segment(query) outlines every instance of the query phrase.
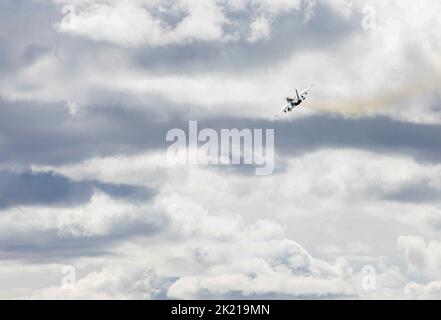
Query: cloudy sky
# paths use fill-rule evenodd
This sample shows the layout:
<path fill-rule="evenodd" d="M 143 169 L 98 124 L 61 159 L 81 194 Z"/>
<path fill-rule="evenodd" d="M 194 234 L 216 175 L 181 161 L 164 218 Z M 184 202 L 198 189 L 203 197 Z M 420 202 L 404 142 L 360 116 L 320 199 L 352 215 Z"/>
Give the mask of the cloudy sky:
<path fill-rule="evenodd" d="M 298 299 L 441 298 L 441 111 L 439 86 L 441 82 L 441 3 L 436 1 L 262 0 L 0 0 L 0 298 L 108 298 L 112 299 L 267 298 Z M 246 166 L 171 165 L 167 160 L 166 133 L 173 128 L 187 129 L 189 120 L 197 120 L 201 128 L 275 129 L 275 170 L 271 176 L 257 176 Z M 283 105 L 285 97 L 312 84 L 316 85 L 306 105 L 283 119 L 273 117 Z"/>

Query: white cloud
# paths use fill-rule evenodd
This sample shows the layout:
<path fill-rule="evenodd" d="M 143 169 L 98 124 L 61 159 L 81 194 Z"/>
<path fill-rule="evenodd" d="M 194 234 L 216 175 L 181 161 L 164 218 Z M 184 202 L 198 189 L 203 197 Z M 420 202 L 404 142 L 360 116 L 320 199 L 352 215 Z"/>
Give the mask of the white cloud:
<path fill-rule="evenodd" d="M 37 230 L 56 230 L 56 234 L 74 237 L 114 235 L 127 223 L 137 224 L 157 218 L 152 212 L 158 213 L 169 222 L 155 236 L 143 235 L 128 240 L 124 239 L 110 247 L 113 257 L 82 258 L 82 262 L 70 261 L 74 265 L 88 265 L 86 273 L 79 277 L 77 283 L 69 286 L 54 284 L 48 289 L 27 291 L 27 296 L 50 298 L 153 298 L 160 294 L 173 298 L 234 297 L 239 295 L 244 297 L 274 295 L 297 297 L 334 297 L 403 298 L 408 296 L 412 274 L 424 275 L 430 282 L 439 278 L 438 244 L 434 242 L 427 243 L 419 237 L 400 237 L 397 242 L 398 250 L 406 260 L 403 271 L 391 264 L 384 265 L 380 248 L 387 247 L 386 235 L 391 229 L 375 230 L 375 236 L 380 242 L 370 240 L 369 245 L 355 241 L 348 243 L 352 236 L 339 229 L 343 242 L 339 242 L 337 237 L 329 242 L 335 249 L 326 261 L 309 252 L 298 243 L 309 242 L 314 239 L 296 231 L 306 229 L 308 233 L 314 232 L 306 217 L 326 223 L 323 217 L 331 212 L 334 216 L 344 214 L 344 219 L 362 219 L 371 212 L 360 210 L 366 204 L 366 194 L 377 189 L 393 190 L 413 179 L 438 179 L 434 173 L 437 169 L 418 164 L 409 159 L 385 157 L 358 151 L 320 151 L 291 161 L 287 172 L 260 180 L 197 167 L 187 168 L 165 165 L 159 153 L 126 158 L 109 158 L 89 160 L 82 164 L 58 168 L 59 172 L 80 179 L 97 179 L 119 183 L 132 183 L 150 186 L 153 178 L 161 191 L 154 201 L 138 208 L 101 197 L 94 197 L 85 208 L 47 209 L 32 208 L 37 224 L 26 215 L 16 225 L 12 223 L 13 211 L 3 212 L 2 235 L 16 235 L 19 226 L 30 236 Z M 373 291 L 363 290 L 361 268 L 362 264 L 374 264 L 376 268 L 377 289 Z M 405 209 L 388 212 L 387 206 L 382 205 L 381 213 L 396 224 Z M 316 209 L 312 212 L 307 204 L 318 200 L 312 194 L 318 191 L 323 205 L 322 212 Z M 353 208 L 344 213 L 338 203 L 348 197 L 355 199 Z M 262 206 L 261 188 L 269 191 L 271 207 Z M 136 262 L 137 269 L 126 273 L 126 261 Z M 389 255 L 397 255 L 396 247 L 393 242 Z M 219 192 L 231 196 L 217 200 Z M 354 268 L 349 261 L 357 261 L 357 255 L 360 259 Z M 362 224 L 363 229 L 372 229 L 368 225 Z M 325 241 L 332 239 L 321 233 Z M 406 228 L 397 231 L 403 235 Z M 292 229 L 298 223 L 300 228 Z M 304 170 L 306 165 L 312 170 Z M 24 212 L 31 212 L 27 207 Z"/>
<path fill-rule="evenodd" d="M 209 214 L 205 209 L 195 202 L 177 195 L 159 197 L 153 205 L 154 209 L 163 212 L 170 222 L 166 228 L 161 228 L 158 235 L 144 237 L 140 234 L 138 238 L 126 239 L 112 246 L 112 255 L 101 258 L 82 258 L 81 266 L 87 263 L 92 270 L 82 277 L 78 276 L 77 283 L 54 285 L 47 289 L 37 290 L 28 289 L 31 296 L 36 298 L 91 299 L 102 298 L 119 299 L 134 298 L 139 299 L 152 298 L 170 285 L 166 295 L 171 298 L 202 297 L 206 291 L 213 297 L 227 296 L 238 292 L 245 296 L 252 295 L 256 296 L 275 293 L 296 296 L 303 296 L 307 295 L 319 297 L 329 295 L 339 296 L 352 294 L 353 290 L 351 281 L 352 271 L 347 262 L 342 258 L 337 259 L 335 263 L 329 263 L 313 257 L 297 243 L 284 237 L 284 229 L 274 222 L 261 220 L 253 224 L 246 224 L 238 214 Z M 32 209 L 39 224 L 33 223 L 27 215 L 22 218 L 29 224 L 22 230 L 31 236 L 35 230 L 54 229 L 62 239 L 68 233 L 70 237 L 102 236 L 104 232 L 110 236 L 119 234 L 123 221 L 110 212 L 119 212 L 121 204 L 109 202 L 93 207 L 94 199 L 87 211 L 88 219 L 99 220 L 97 224 L 82 219 L 82 210 L 56 208 L 58 216 L 39 213 L 39 209 Z M 17 231 L 12 223 L 3 223 L 2 235 L 6 233 L 9 242 L 17 240 Z M 108 221 L 99 218 L 101 211 L 109 212 Z M 119 228 L 105 228 L 110 222 Z M 4 211 L 6 222 L 11 214 Z M 130 266 L 124 261 L 130 261 L 136 268 Z M 126 208 L 125 214 L 130 214 L 130 208 Z M 18 225 L 25 227 L 25 223 L 19 222 Z M 82 232 L 77 230 L 78 225 L 82 227 Z M 77 261 L 70 262 L 74 267 Z M 166 279 L 178 279 L 172 281 Z"/>
<path fill-rule="evenodd" d="M 236 38 L 236 31 L 229 33 L 225 31 L 225 26 L 238 24 L 226 17 L 225 11 L 229 10 L 236 11 L 242 11 L 249 6 L 254 7 L 257 14 L 266 14 L 272 16 L 298 9 L 300 1 L 288 1 L 284 0 L 272 1 L 263 0 L 257 1 L 220 1 L 216 0 L 198 1 L 181 0 L 172 2 L 168 1 L 147 0 L 127 1 L 114 0 L 108 1 L 71 1 L 57 0 L 58 3 L 72 6 L 74 15 L 67 14 L 61 23 L 56 24 L 56 29 L 60 32 L 89 38 L 98 41 L 104 41 L 128 47 L 149 46 L 163 46 L 171 44 L 180 44 L 197 41 L 226 41 Z M 255 21 L 251 26 L 252 31 L 250 37 L 254 41 L 261 38 L 268 38 L 270 27 L 268 21 L 259 20 L 257 25 Z M 178 17 L 178 23 L 174 26 L 167 22 L 167 15 Z M 74 19 L 72 24 L 70 18 Z"/>
<path fill-rule="evenodd" d="M 403 236 L 398 239 L 397 244 L 399 249 L 405 256 L 408 267 L 409 267 L 408 272 L 412 275 L 420 278 L 434 280 L 439 280 L 441 277 L 441 243 L 437 241 L 431 241 L 428 243 L 425 242 L 424 238 L 416 236 Z"/>
<path fill-rule="evenodd" d="M 270 28 L 268 19 L 267 19 L 263 17 L 258 17 L 260 18 L 257 18 L 250 24 L 251 32 L 248 38 L 249 43 L 250 42 L 255 42 L 261 39 L 268 39 L 270 36 Z"/>
<path fill-rule="evenodd" d="M 3 210 L 0 219 L 0 238 L 4 245 L 13 244 L 17 241 L 31 244 L 35 236 L 46 234 L 49 238 L 41 237 L 41 241 L 46 241 L 50 244 L 57 239 L 88 238 L 114 236 L 126 233 L 131 234 L 134 229 L 144 226 L 146 231 L 160 225 L 161 219 L 147 206 L 142 206 L 115 200 L 104 194 L 96 193 L 91 198 L 89 202 L 83 205 L 70 207 L 43 207 L 39 206 L 19 207 Z"/>
<path fill-rule="evenodd" d="M 270 211 L 272 218 L 282 224 L 289 226 L 298 241 L 313 241 L 314 245 L 323 245 L 325 241 L 333 241 L 348 254 L 361 254 L 367 250 L 366 244 L 371 246 L 371 253 L 379 250 L 384 254 L 395 251 L 395 241 L 397 236 L 410 232 L 426 232 L 426 236 L 433 236 L 436 232 L 433 228 L 433 223 L 439 223 L 440 216 L 437 207 L 437 199 L 423 203 L 403 202 L 390 195 L 399 194 L 405 188 L 411 187 L 417 197 L 419 193 L 418 188 L 431 188 L 435 191 L 441 189 L 440 165 L 421 164 L 408 157 L 379 155 L 375 153 L 355 150 L 322 150 L 287 160 L 285 171 L 258 180 L 255 176 L 245 176 L 206 166 L 167 165 L 165 154 L 159 152 L 130 157 L 122 157 L 96 158 L 74 165 L 59 167 L 34 167 L 34 170 L 54 171 L 74 179 L 96 179 L 107 182 L 141 185 L 160 189 L 164 197 L 181 198 L 198 203 L 210 212 L 215 212 L 224 207 L 221 214 L 239 213 L 248 219 L 267 218 Z M 354 219 L 354 231 L 335 229 L 339 224 Z M 367 235 L 365 241 L 358 237 L 372 228 L 381 229 L 374 231 L 383 235 L 373 238 Z M 325 239 L 318 241 L 315 234 L 320 234 Z M 344 232 L 344 236 L 339 237 L 335 234 Z M 384 242 L 385 238 L 390 239 L 387 246 Z M 182 220 L 182 226 L 186 226 L 188 222 Z M 360 219 L 364 219 L 362 224 L 356 223 Z M 383 226 L 391 224 L 391 230 Z M 316 220 L 324 221 L 317 226 Z M 260 190 L 265 190 L 264 196 Z M 377 243 L 376 239 L 383 239 Z M 299 226 L 299 218 L 302 222 Z"/>
<path fill-rule="evenodd" d="M 321 150 L 288 161 L 287 171 L 259 180 L 252 176 L 242 176 L 202 166 L 194 167 L 167 165 L 163 155 L 155 153 L 131 157 L 93 159 L 73 166 L 42 168 L 38 170 L 53 170 L 71 177 L 152 186 L 150 181 L 154 180 L 161 192 L 154 204 L 154 212 L 166 212 L 170 222 L 168 234 L 181 241 L 182 245 L 172 244 L 176 251 L 159 259 L 158 265 L 164 264 L 165 278 L 180 275 L 179 280 L 172 284 L 168 292 L 172 297 L 187 298 L 199 296 L 203 292 L 211 296 L 227 296 L 232 294 L 228 288 L 239 288 L 243 295 L 263 295 L 271 292 L 283 295 L 355 295 L 368 298 L 404 298 L 404 288 L 414 274 L 420 274 L 430 280 L 436 280 L 438 263 L 427 264 L 428 256 L 436 257 L 436 250 L 428 252 L 424 241 L 418 237 L 414 247 L 403 234 L 421 234 L 432 238 L 437 231 L 428 229 L 432 220 L 439 215 L 436 204 L 409 204 L 383 199 L 383 195 L 395 192 L 410 184 L 424 183 L 438 189 L 440 185 L 439 167 L 396 156 L 381 156 L 374 153 L 351 150 Z M 372 292 L 362 290 L 360 270 L 363 264 L 377 265 L 377 290 Z M 389 262 L 383 267 L 385 256 L 397 257 L 398 253 L 406 259 L 402 271 Z M 171 257 L 178 260 L 183 271 L 181 274 L 167 263 Z M 296 243 L 285 239 L 293 239 L 314 249 L 310 254 Z M 316 276 L 307 283 L 300 269 Z M 324 262 L 314 256 L 326 257 L 328 261 L 338 260 L 334 263 Z M 278 279 L 279 292 L 274 289 L 277 285 L 270 278 Z M 252 273 L 263 270 L 259 278 Z M 408 266 L 413 272 L 404 273 Z M 264 220 L 248 225 L 257 219 Z M 264 197 L 260 190 L 266 190 Z"/>
<path fill-rule="evenodd" d="M 421 285 L 416 283 L 410 283 L 404 288 L 406 299 L 416 299 L 433 300 L 437 300 L 441 299 L 441 281 L 435 281 L 429 283 L 425 285 Z"/>
<path fill-rule="evenodd" d="M 75 283 L 70 283 L 59 286 L 55 286 L 37 291 L 30 296 L 31 299 L 86 299 L 90 300 L 97 299 L 152 299 L 159 289 L 155 287 L 155 274 L 147 270 L 143 270 L 126 264 L 123 268 L 115 268 L 111 271 L 106 268 L 96 271 L 90 273 Z"/>

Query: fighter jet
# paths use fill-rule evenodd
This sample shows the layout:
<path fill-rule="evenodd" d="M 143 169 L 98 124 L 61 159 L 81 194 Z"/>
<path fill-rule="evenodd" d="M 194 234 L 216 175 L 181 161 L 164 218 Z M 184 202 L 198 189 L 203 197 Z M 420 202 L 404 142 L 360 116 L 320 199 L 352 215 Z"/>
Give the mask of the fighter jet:
<path fill-rule="evenodd" d="M 313 87 L 313 85 L 310 86 L 310 87 L 304 90 L 299 94 L 298 90 L 297 89 L 295 90 L 296 94 L 296 97 L 294 98 L 287 97 L 286 99 L 288 103 L 289 104 L 285 105 L 276 117 L 280 114 L 285 114 L 292 111 L 295 108 L 301 104 L 306 99 L 309 92 Z"/>

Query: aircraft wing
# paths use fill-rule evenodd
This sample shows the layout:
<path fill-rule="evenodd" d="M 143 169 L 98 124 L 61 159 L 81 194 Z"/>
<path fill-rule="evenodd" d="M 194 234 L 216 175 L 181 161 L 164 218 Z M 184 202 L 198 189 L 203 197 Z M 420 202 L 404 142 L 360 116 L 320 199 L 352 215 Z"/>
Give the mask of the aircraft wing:
<path fill-rule="evenodd" d="M 300 93 L 300 97 L 303 99 L 305 99 L 308 94 L 313 87 L 313 85 L 310 86 L 310 87 L 304 90 Z"/>
<path fill-rule="evenodd" d="M 275 116 L 277 117 L 282 114 L 291 106 L 290 104 L 286 104 Z"/>

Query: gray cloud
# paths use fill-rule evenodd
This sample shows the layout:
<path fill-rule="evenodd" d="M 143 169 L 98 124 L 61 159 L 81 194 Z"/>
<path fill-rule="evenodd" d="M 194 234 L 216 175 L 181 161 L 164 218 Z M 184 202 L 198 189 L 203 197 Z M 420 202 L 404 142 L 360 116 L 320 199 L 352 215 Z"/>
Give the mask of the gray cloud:
<path fill-rule="evenodd" d="M 275 128 L 275 135 L 276 151 L 282 155 L 289 156 L 295 156 L 324 148 L 349 148 L 367 150 L 380 153 L 408 155 L 419 161 L 437 163 L 441 161 L 441 143 L 438 138 L 441 133 L 441 125 L 407 123 L 394 120 L 384 117 L 354 118 L 348 118 L 335 115 L 317 115 L 286 121 L 266 121 L 247 119 L 214 119 L 199 122 L 199 127 L 222 128 L 249 128 L 253 129 L 264 128 Z"/>
<path fill-rule="evenodd" d="M 319 2 L 315 5 L 314 13 L 306 24 L 302 11 L 293 11 L 278 15 L 276 19 L 271 19 L 271 37 L 265 41 L 248 43 L 245 36 L 249 31 L 249 25 L 256 14 L 248 3 L 249 10 L 236 12 L 227 7 L 225 11 L 225 16 L 238 24 L 240 37 L 238 41 L 223 43 L 206 41 L 181 44 L 174 44 L 164 47 L 151 47 L 146 45 L 133 49 L 128 49 L 103 41 L 93 41 L 86 38 L 57 33 L 52 26 L 62 20 L 61 6 L 48 2 L 30 2 L 25 0 L 13 1 L 8 0 L 1 3 L 0 24 L 3 29 L 14 32 L 14 41 L 9 41 L 10 33 L 0 34 L 2 41 L 0 45 L 0 66 L 5 70 L 13 71 L 36 60 L 41 55 L 50 51 L 63 53 L 64 68 L 74 67 L 93 53 L 104 52 L 119 52 L 127 56 L 134 67 L 140 67 L 150 71 L 173 73 L 186 73 L 205 72 L 207 69 L 232 72 L 242 72 L 248 69 L 259 69 L 269 67 L 292 56 L 296 52 L 308 51 L 319 46 L 324 49 L 333 47 L 360 29 L 360 13 L 348 19 L 342 19 L 329 4 Z M 175 20 L 183 17 L 170 17 Z M 164 20 L 170 22 L 166 16 Z M 20 22 L 27 21 L 26 25 Z"/>
<path fill-rule="evenodd" d="M 82 160 L 89 157 L 116 154 L 127 154 L 139 152 L 153 148 L 163 147 L 167 130 L 163 123 L 154 120 L 148 113 L 132 112 L 123 108 L 115 108 L 108 106 L 104 108 L 93 108 L 87 112 L 72 116 L 64 103 L 45 104 L 26 102 L 7 103 L 0 100 L 0 113 L 1 133 L 0 146 L 3 150 L 0 161 L 5 163 L 22 164 L 28 165 L 34 163 L 67 163 Z"/>
<path fill-rule="evenodd" d="M 253 43 L 247 42 L 242 36 L 238 42 L 224 43 L 200 42 L 178 45 L 172 45 L 165 47 L 144 47 L 137 49 L 131 54 L 133 61 L 147 70 L 168 73 L 181 73 L 190 74 L 212 70 L 218 70 L 222 72 L 239 73 L 252 69 L 259 69 L 271 67 L 291 57 L 296 53 L 305 52 L 318 46 L 323 49 L 330 48 L 345 40 L 352 34 L 360 29 L 360 16 L 356 15 L 344 21 L 326 3 L 318 2 L 315 8 L 314 13 L 308 22 L 304 23 L 303 12 L 293 12 L 282 14 L 271 22 L 271 37 L 267 40 Z M 251 9 L 243 13 L 232 12 L 227 9 L 225 14 L 233 20 L 239 20 L 242 27 L 240 33 L 245 34 L 249 31 L 245 22 L 250 22 L 254 17 Z"/>
<path fill-rule="evenodd" d="M 52 27 L 51 22 L 59 18 L 60 14 L 59 10 L 54 6 L 47 2 L 42 1 L 12 0 L 5 0 L 0 3 L 0 70 L 12 73 L 27 64 L 34 62 L 38 57 L 52 49 L 57 42 L 58 37 Z"/>
<path fill-rule="evenodd" d="M 430 185 L 427 181 L 425 181 L 418 183 L 414 183 L 406 185 L 400 186 L 399 190 L 394 191 L 385 193 L 383 196 L 385 200 L 395 201 L 407 203 L 416 203 L 441 202 L 441 191 L 440 189 Z"/>
<path fill-rule="evenodd" d="M 279 11 L 275 16 L 270 12 L 275 2 L 263 1 L 269 7 L 261 11 L 250 1 L 243 12 L 225 8 L 224 15 L 232 23 L 223 25 L 220 34 L 204 40 L 197 27 L 157 44 L 130 29 L 96 35 L 102 28 L 99 23 L 78 33 L 62 32 L 54 25 L 61 21 L 63 2 L 18 0 L 0 1 L 0 184 L 0 259 L 18 266 L 69 262 L 88 265 L 88 275 L 77 283 L 75 292 L 63 292 L 64 288 L 49 289 L 43 297 L 92 297 L 96 296 L 150 298 L 344 298 L 362 296 L 353 286 L 358 280 L 352 268 L 368 261 L 387 261 L 374 255 L 390 254 L 391 238 L 420 231 L 422 240 L 408 238 L 400 241 L 408 265 L 413 266 L 421 281 L 439 279 L 439 241 L 426 222 L 439 227 L 437 178 L 429 179 L 431 163 L 441 164 L 441 124 L 417 124 L 439 114 L 439 104 L 431 94 L 438 78 L 430 73 L 427 87 L 421 74 L 436 67 L 437 37 L 429 34 L 421 23 L 411 27 L 417 37 L 410 37 L 406 13 L 378 1 L 378 31 L 366 31 L 361 28 L 360 2 L 353 0 L 354 10 L 344 15 L 344 1 L 318 1 L 305 24 L 305 0 L 301 10 Z M 159 157 L 145 158 L 148 172 L 143 176 L 144 163 L 137 162 L 133 171 L 114 159 L 99 159 L 93 163 L 80 163 L 91 158 L 128 156 L 166 150 L 165 135 L 170 128 L 181 128 L 187 131 L 188 120 L 198 120 L 200 128 L 275 129 L 277 159 L 275 176 L 252 181 L 253 166 L 216 167 L 204 170 L 155 167 Z M 274 106 L 253 106 L 267 95 L 277 100 L 280 92 L 273 88 L 255 92 L 280 75 L 281 82 L 321 81 L 316 101 L 358 101 L 354 93 L 366 96 L 388 88 L 389 83 L 413 87 L 411 94 L 399 95 L 406 101 L 420 93 L 425 101 L 404 110 L 397 108 L 393 115 L 349 117 L 324 113 L 281 121 L 257 119 L 273 112 Z M 365 257 L 342 258 L 333 264 L 308 255 L 321 251 L 316 248 L 305 250 L 287 238 L 294 236 L 310 247 L 324 243 L 338 256 L 345 254 L 348 241 L 370 248 Z M 398 296 L 407 276 L 392 264 L 392 272 L 380 270 L 378 284 Z M 253 19 L 269 19 L 271 31 L 255 42 L 249 41 Z M 180 12 L 169 13 L 156 11 L 172 29 L 186 16 Z M 392 167 L 395 163 L 412 172 L 392 174 L 383 170 L 376 176 L 370 175 L 371 168 Z M 69 176 L 28 170 L 32 166 L 51 166 Z M 343 159 L 346 154 L 355 158 L 337 167 L 329 162 L 330 176 L 326 161 Z M 388 16 L 404 21 L 396 30 L 387 25 Z M 134 6 L 121 24 L 126 27 L 131 14 L 145 19 Z M 397 156 L 392 160 L 384 156 L 371 167 L 366 161 L 373 161 L 375 154 Z M 155 185 L 155 189 L 114 182 L 132 180 L 141 185 Z M 415 252 L 430 263 L 422 267 L 414 261 Z M 422 49 L 420 34 L 428 35 L 427 43 L 434 49 Z M 360 98 L 370 111 L 376 98 Z M 334 149 L 331 155 L 325 152 L 297 159 L 322 149 Z M 348 149 L 366 150 L 370 153 L 354 156 Z M 394 48 L 384 48 L 393 38 L 401 42 Z M 299 176 L 300 183 L 292 183 L 291 171 Z M 242 176 L 219 175 L 219 169 Z M 233 42 L 223 37 L 240 33 Z M 133 273 L 128 272 L 130 264 L 140 268 Z M 272 206 L 268 194 L 280 201 Z M 428 215 L 412 212 L 428 208 Z M 161 275 L 145 275 L 151 268 Z M 254 223 L 265 214 L 270 220 Z M 238 109 L 249 116 L 235 117 Z M 386 259 L 395 263 L 400 257 L 392 256 Z M 390 105 L 396 99 L 379 99 Z M 76 114 L 67 106 L 78 105 Z M 238 101 L 237 105 L 226 105 L 225 101 Z M 224 94 L 235 98 L 222 100 Z M 381 288 L 374 294 L 381 297 Z"/>
<path fill-rule="evenodd" d="M 43 173 L 27 172 L 20 173 L 14 172 L 0 172 L 0 216 L 6 214 L 8 209 L 18 207 L 20 214 L 32 214 L 29 209 L 37 207 L 60 211 L 60 218 L 63 214 L 63 210 L 86 205 L 91 201 L 91 197 L 97 192 L 102 192 L 115 200 L 144 206 L 152 200 L 157 192 L 149 188 L 124 184 L 114 184 L 91 180 L 73 181 L 63 176 L 48 172 Z M 111 224 L 107 233 L 102 235 L 74 235 L 64 234 L 60 229 L 53 226 L 42 230 L 37 227 L 27 231 L 18 229 L 13 231 L 7 229 L 3 231 L 0 243 L 0 259 L 31 259 L 38 261 L 60 257 L 97 256 L 111 253 L 108 247 L 119 241 L 138 236 L 151 236 L 163 229 L 167 222 L 165 217 L 157 216 L 151 213 L 151 219 L 145 220 L 127 219 L 118 223 L 118 218 L 107 217 Z M 90 219 L 95 220 L 94 213 L 90 212 Z M 101 223 L 108 224 L 105 219 Z"/>
<path fill-rule="evenodd" d="M 38 173 L 26 172 L 22 173 L 6 172 L 0 172 L 0 209 L 4 209 L 13 206 L 30 206 L 34 205 L 57 206 L 75 206 L 89 201 L 95 190 L 103 192 L 114 198 L 130 200 L 131 201 L 147 201 L 154 196 L 154 191 L 144 187 L 121 184 L 116 184 L 104 183 L 97 181 L 73 181 L 65 177 L 51 173 Z"/>
<path fill-rule="evenodd" d="M 2 135 L 0 145 L 4 151 L 0 156 L 0 162 L 28 165 L 33 164 L 57 164 L 70 163 L 96 156 L 142 153 L 149 150 L 160 149 L 164 150 L 168 146 L 165 141 L 166 132 L 174 127 L 188 131 L 188 120 L 178 114 L 164 118 L 158 113 L 129 109 L 119 106 L 102 106 L 90 107 L 75 115 L 71 115 L 64 103 L 46 104 L 26 102 L 8 102 L 0 100 L 0 131 Z M 441 125 L 408 123 L 384 117 L 348 118 L 335 115 L 316 115 L 287 121 L 270 121 L 241 118 L 237 119 L 221 117 L 199 120 L 198 125 L 199 129 L 208 128 L 220 129 L 225 128 L 275 129 L 276 152 L 283 156 L 297 156 L 308 152 L 325 148 L 353 148 L 382 153 L 408 155 L 419 161 L 437 163 L 441 161 L 441 143 L 438 138 L 441 133 Z"/>

